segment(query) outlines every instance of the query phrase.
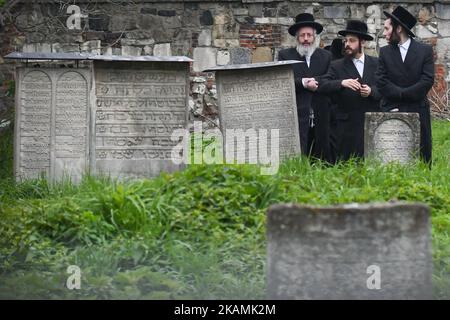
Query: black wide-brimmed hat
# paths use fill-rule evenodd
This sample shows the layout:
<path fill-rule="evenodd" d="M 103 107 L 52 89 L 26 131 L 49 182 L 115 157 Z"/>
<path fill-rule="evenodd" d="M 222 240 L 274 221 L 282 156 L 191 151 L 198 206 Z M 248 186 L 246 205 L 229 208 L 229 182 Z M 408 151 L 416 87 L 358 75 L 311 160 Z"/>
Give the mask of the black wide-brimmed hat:
<path fill-rule="evenodd" d="M 386 16 L 394 20 L 403 27 L 404 27 L 406 31 L 410 36 L 415 37 L 415 35 L 411 30 L 415 25 L 417 23 L 417 19 L 408 11 L 404 8 L 400 6 L 397 6 L 393 11 L 392 13 L 386 12 L 388 11 L 383 11 Z"/>
<path fill-rule="evenodd" d="M 349 20 L 347 23 L 346 29 L 345 30 L 341 30 L 337 33 L 340 35 L 345 36 L 348 34 L 356 35 L 361 38 L 365 40 L 373 40 L 374 38 L 370 35 L 368 33 L 368 28 L 366 23 L 362 21 L 356 20 Z"/>
<path fill-rule="evenodd" d="M 314 18 L 312 14 L 306 13 L 301 13 L 295 17 L 295 23 L 291 26 L 289 27 L 288 32 L 293 36 L 295 36 L 298 29 L 306 26 L 311 27 L 315 29 L 317 34 L 321 33 L 323 29 L 322 25 L 314 21 Z"/>

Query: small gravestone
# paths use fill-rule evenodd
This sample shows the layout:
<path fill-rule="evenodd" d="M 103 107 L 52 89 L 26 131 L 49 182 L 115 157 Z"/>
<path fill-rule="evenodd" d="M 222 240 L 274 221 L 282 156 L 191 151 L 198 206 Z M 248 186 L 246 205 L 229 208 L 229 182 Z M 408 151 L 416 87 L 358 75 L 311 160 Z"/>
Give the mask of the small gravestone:
<path fill-rule="evenodd" d="M 89 68 L 57 68 L 49 63 L 41 62 L 38 67 L 17 67 L 16 114 L 15 139 L 15 157 L 14 162 L 16 178 L 20 180 L 44 176 L 52 180 L 59 180 L 66 177 L 74 181 L 79 181 L 83 173 L 88 169 L 89 141 L 89 99 L 90 81 Z M 64 58 L 77 60 L 86 59 L 82 56 L 67 54 Z"/>
<path fill-rule="evenodd" d="M 396 162 L 403 164 L 410 163 L 417 157 L 420 146 L 420 126 L 419 115 L 415 113 L 386 112 L 388 113 L 366 113 L 365 118 L 365 157 L 377 159 L 383 163 Z"/>
<path fill-rule="evenodd" d="M 403 203 L 379 204 L 352 204 L 333 207 L 317 207 L 290 205 L 274 205 L 268 211 L 267 229 L 268 249 L 268 299 L 432 299 L 432 286 L 431 282 L 432 270 L 430 211 L 426 205 Z"/>
<path fill-rule="evenodd" d="M 272 143 L 270 138 L 273 133 L 273 129 L 279 130 L 279 154 L 281 158 L 300 153 L 300 145 L 294 79 L 292 64 L 299 61 L 285 61 L 281 62 L 273 62 L 250 64 L 231 65 L 213 68 L 205 71 L 216 71 L 216 79 L 219 109 L 219 115 L 221 131 L 224 137 L 224 152 L 228 160 L 231 152 L 234 159 L 244 158 L 247 163 L 257 163 L 262 151 L 259 145 L 266 137 L 257 136 L 257 143 L 249 138 L 248 145 L 244 146 L 235 145 L 233 140 L 227 138 L 230 131 L 235 130 L 238 139 L 244 136 L 252 130 L 256 134 L 261 133 L 263 129 L 267 130 L 267 147 Z"/>
<path fill-rule="evenodd" d="M 118 177 L 153 177 L 158 175 L 162 172 L 172 172 L 180 169 L 182 165 L 172 162 L 172 150 L 178 142 L 171 141 L 171 136 L 174 130 L 186 128 L 189 87 L 189 65 L 190 59 L 179 57 L 113 57 L 98 56 L 94 58 L 95 96 L 95 117 L 94 160 L 96 173 Z"/>

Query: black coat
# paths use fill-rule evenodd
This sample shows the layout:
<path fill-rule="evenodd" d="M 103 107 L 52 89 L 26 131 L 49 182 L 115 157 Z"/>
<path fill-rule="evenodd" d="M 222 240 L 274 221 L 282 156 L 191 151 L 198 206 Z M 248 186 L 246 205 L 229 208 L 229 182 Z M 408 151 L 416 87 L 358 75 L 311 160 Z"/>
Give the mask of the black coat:
<path fill-rule="evenodd" d="M 350 58 L 344 58 L 339 60 L 333 61 L 327 74 L 321 80 L 319 87 L 319 92 L 333 95 L 333 100 L 338 105 L 335 112 L 336 122 L 336 131 L 337 147 L 336 154 L 338 159 L 347 160 L 353 156 L 364 157 L 364 125 L 366 112 L 380 112 L 379 106 L 381 97 L 376 86 L 376 82 L 375 73 L 378 67 L 378 59 L 365 54 L 363 76 L 360 82 L 367 85 L 371 88 L 371 93 L 369 97 L 365 98 L 360 95 L 360 93 L 341 86 L 342 79 L 350 79 L 361 78 L 353 62 Z"/>
<path fill-rule="evenodd" d="M 394 108 L 398 108 L 400 112 L 415 112 L 419 113 L 421 129 L 421 154 L 424 160 L 431 163 L 432 149 L 430 110 L 427 94 L 434 82 L 434 67 L 432 46 L 423 44 L 411 39 L 411 43 L 403 63 L 398 46 L 390 45 L 380 48 L 379 65 L 377 73 L 377 86 L 383 98 L 381 106 L 384 112 Z"/>
<path fill-rule="evenodd" d="M 278 61 L 289 60 L 294 60 L 305 61 L 305 63 L 297 64 L 293 65 L 295 81 L 298 118 L 302 153 L 306 155 L 312 154 L 314 156 L 326 160 L 330 160 L 329 123 L 330 112 L 328 106 L 329 102 L 328 97 L 317 92 L 313 92 L 304 88 L 301 79 L 313 77 L 317 80 L 328 71 L 331 60 L 331 53 L 323 49 L 317 48 L 312 55 L 310 61 L 310 67 L 308 67 L 304 56 L 300 56 L 295 47 L 279 51 Z M 310 131 L 309 124 L 310 107 L 314 112 L 314 120 L 315 124 L 314 128 Z M 311 142 L 314 138 L 314 144 L 311 151 Z M 314 137 L 310 137 L 311 133 Z"/>

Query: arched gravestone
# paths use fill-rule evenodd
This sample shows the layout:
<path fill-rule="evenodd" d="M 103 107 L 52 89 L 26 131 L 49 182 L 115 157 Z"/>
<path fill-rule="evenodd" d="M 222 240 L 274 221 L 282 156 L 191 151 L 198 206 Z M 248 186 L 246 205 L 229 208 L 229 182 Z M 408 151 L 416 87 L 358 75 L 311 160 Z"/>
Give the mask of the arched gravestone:
<path fill-rule="evenodd" d="M 51 152 L 50 148 L 52 129 L 51 131 L 52 108 L 52 86 L 51 75 L 44 71 L 40 70 L 19 70 L 16 101 L 18 105 L 16 109 L 16 147 L 15 145 L 16 159 L 15 166 L 16 175 L 20 177 L 35 178 L 42 174 L 49 175 L 51 166 Z"/>
<path fill-rule="evenodd" d="M 77 182 L 82 174 L 88 169 L 89 135 L 89 114 L 89 70 L 81 68 L 71 70 L 52 67 L 26 68 L 17 68 L 16 108 L 15 151 L 15 170 L 17 179 L 37 178 L 43 175 L 53 180 L 59 180 L 66 176 Z"/>
<path fill-rule="evenodd" d="M 272 206 L 267 212 L 267 239 L 268 243 L 267 286 L 269 299 L 432 299 L 432 268 L 430 210 L 423 204 L 397 202 L 397 203 L 351 204 L 332 207 L 323 207 L 301 206 L 289 204 Z"/>
<path fill-rule="evenodd" d="M 396 162 L 404 164 L 411 162 L 417 157 L 420 146 L 420 121 L 417 113 L 406 113 L 391 112 L 387 113 L 366 113 L 365 118 L 365 157 L 377 159 L 383 163 Z"/>
<path fill-rule="evenodd" d="M 88 145 L 89 119 L 88 96 L 89 88 L 87 80 L 77 71 L 68 71 L 61 74 L 58 78 L 56 84 L 55 138 L 55 170 L 54 175 L 57 179 L 64 176 L 64 174 L 69 173 L 71 177 L 81 177 L 87 168 L 88 164 L 89 144 Z"/>

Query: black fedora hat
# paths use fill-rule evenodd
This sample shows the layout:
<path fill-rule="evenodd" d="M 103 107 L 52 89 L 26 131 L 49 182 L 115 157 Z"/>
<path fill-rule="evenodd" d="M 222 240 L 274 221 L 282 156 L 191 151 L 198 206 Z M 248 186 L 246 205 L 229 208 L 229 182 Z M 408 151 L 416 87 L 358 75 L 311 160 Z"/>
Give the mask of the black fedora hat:
<path fill-rule="evenodd" d="M 411 30 L 415 25 L 417 23 L 417 19 L 408 11 L 404 8 L 400 6 L 397 6 L 393 11 L 392 13 L 386 12 L 388 11 L 383 11 L 386 16 L 394 20 L 400 25 L 405 28 L 406 31 L 410 36 L 415 37 L 415 35 Z"/>
<path fill-rule="evenodd" d="M 306 13 L 301 13 L 295 17 L 295 23 L 291 26 L 289 27 L 288 32 L 293 36 L 295 36 L 298 29 L 306 26 L 311 27 L 315 29 L 317 34 L 321 33 L 323 29 L 322 25 L 314 21 L 314 18 L 312 14 Z"/>
<path fill-rule="evenodd" d="M 341 30 L 337 33 L 340 35 L 345 36 L 348 34 L 356 35 L 361 38 L 365 40 L 373 40 L 374 38 L 370 35 L 367 33 L 368 29 L 367 25 L 365 22 L 357 20 L 349 20 L 347 23 L 346 29 L 345 30 Z"/>

